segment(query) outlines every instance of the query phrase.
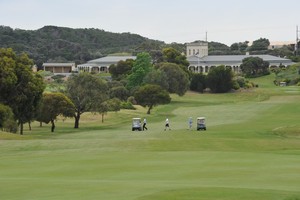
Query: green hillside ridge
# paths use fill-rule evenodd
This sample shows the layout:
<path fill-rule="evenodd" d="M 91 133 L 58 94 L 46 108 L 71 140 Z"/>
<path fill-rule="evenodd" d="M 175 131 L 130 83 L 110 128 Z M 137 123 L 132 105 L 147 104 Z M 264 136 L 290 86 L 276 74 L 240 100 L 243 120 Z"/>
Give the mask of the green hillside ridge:
<path fill-rule="evenodd" d="M 7 26 L 0 26 L 0 48 L 12 48 L 15 52 L 20 53 L 25 52 L 32 58 L 37 66 L 41 67 L 44 62 L 74 62 L 78 64 L 84 63 L 90 60 L 105 56 L 111 54 L 118 54 L 123 53 L 133 55 L 135 55 L 140 52 L 152 52 L 154 54 L 166 47 L 171 47 L 185 54 L 186 49 L 185 44 L 173 42 L 174 43 L 166 44 L 165 42 L 147 38 L 134 33 L 115 33 L 93 28 L 72 28 L 52 26 L 45 26 L 37 30 L 31 30 L 13 29 Z M 209 55 L 231 55 L 244 54 L 249 51 L 253 50 L 253 48 L 248 47 L 248 42 L 243 42 L 235 43 L 230 46 L 217 42 L 212 41 L 208 42 L 209 48 Z M 293 49 L 287 46 L 280 49 L 273 50 L 253 51 L 253 54 L 270 54 L 283 57 L 285 56 L 289 57 L 293 55 Z M 257 39 L 258 43 L 263 39 Z M 298 56 L 293 59 L 297 61 Z M 194 41 L 186 41 L 187 43 Z"/>

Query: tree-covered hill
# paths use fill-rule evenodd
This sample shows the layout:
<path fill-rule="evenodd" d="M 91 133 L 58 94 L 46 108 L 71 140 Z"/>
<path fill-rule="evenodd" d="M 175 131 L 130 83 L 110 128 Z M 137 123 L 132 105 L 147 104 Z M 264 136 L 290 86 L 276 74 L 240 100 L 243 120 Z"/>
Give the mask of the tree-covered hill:
<path fill-rule="evenodd" d="M 167 44 L 163 41 L 153 40 L 136 34 L 128 33 L 114 33 L 92 28 L 80 28 L 76 29 L 63 27 L 51 26 L 46 26 L 37 30 L 31 30 L 13 29 L 10 27 L 0 25 L 0 48 L 12 48 L 17 53 L 25 52 L 30 56 L 39 67 L 45 62 L 68 62 L 85 63 L 86 61 L 94 59 L 114 53 L 123 53 L 136 54 L 139 52 L 151 52 L 151 55 L 159 54 L 163 48 L 171 47 L 185 54 L 186 44 L 176 43 Z M 244 42 L 238 42 L 231 45 L 230 47 L 224 44 L 217 42 L 209 42 L 209 55 L 245 54 L 247 51 L 251 54 L 270 54 L 283 57 L 285 56 L 291 58 L 293 55 L 293 48 L 286 46 L 281 49 L 257 51 L 258 49 L 248 45 L 248 41 Z M 265 45 L 267 39 L 261 38 L 256 41 L 256 46 L 261 47 L 262 43 Z M 293 61 L 298 61 L 300 56 L 293 58 Z"/>
<path fill-rule="evenodd" d="M 149 39 L 136 34 L 126 33 L 113 33 L 98 29 L 76 29 L 52 26 L 46 26 L 37 30 L 27 30 L 15 29 L 5 26 L 0 26 L 0 47 L 9 48 L 13 48 L 17 53 L 24 52 L 28 53 L 30 57 L 34 59 L 35 63 L 40 65 L 44 62 L 54 61 L 59 62 L 72 61 L 78 63 L 82 63 L 92 59 L 100 57 L 111 53 L 120 52 L 134 52 L 142 46 L 149 43 L 153 44 L 160 49 L 164 44 L 164 42 Z"/>

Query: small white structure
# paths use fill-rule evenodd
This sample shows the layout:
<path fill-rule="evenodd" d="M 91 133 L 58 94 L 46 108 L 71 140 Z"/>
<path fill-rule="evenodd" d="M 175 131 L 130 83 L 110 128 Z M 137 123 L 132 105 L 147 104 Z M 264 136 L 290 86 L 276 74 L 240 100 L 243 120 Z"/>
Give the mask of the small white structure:
<path fill-rule="evenodd" d="M 287 83 L 285 82 L 281 82 L 278 84 L 282 87 L 287 86 Z"/>
<path fill-rule="evenodd" d="M 55 74 L 69 75 L 70 74 L 77 71 L 75 63 L 43 63 L 43 70 L 45 71 L 49 71 Z"/>

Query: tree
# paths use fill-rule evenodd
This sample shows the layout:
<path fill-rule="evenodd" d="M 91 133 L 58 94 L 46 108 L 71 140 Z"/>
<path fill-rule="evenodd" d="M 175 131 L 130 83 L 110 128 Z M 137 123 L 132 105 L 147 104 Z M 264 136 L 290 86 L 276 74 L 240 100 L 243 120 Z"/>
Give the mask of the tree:
<path fill-rule="evenodd" d="M 270 44 L 269 40 L 265 38 L 260 38 L 260 39 L 253 41 L 253 42 L 250 48 L 251 51 L 257 51 L 268 50 L 268 47 Z"/>
<path fill-rule="evenodd" d="M 1 89 L 0 101 L 12 108 L 15 118 L 20 126 L 20 134 L 23 135 L 23 124 L 31 121 L 34 117 L 35 112 L 38 104 L 42 96 L 45 86 L 42 77 L 38 74 L 32 72 L 31 68 L 33 65 L 33 61 L 25 54 L 18 56 L 14 53 L 12 49 L 1 49 L 0 52 L 1 84 L 0 91 Z M 8 70 L 6 74 L 2 72 Z"/>
<path fill-rule="evenodd" d="M 150 72 L 146 75 L 143 81 L 144 84 L 149 84 L 158 85 L 162 87 L 163 89 L 168 90 L 169 86 L 168 82 L 168 78 L 165 72 L 159 69 L 158 69 Z"/>
<path fill-rule="evenodd" d="M 199 74 L 200 73 L 196 73 L 192 75 L 192 79 L 190 85 L 190 90 L 203 93 L 203 92 L 206 87 L 206 75 L 205 75 L 201 73 Z"/>
<path fill-rule="evenodd" d="M 250 42 L 246 41 L 244 42 L 234 43 L 230 46 L 230 50 L 233 52 L 242 53 L 246 51 L 248 47 L 248 43 Z"/>
<path fill-rule="evenodd" d="M 109 71 L 111 75 L 113 80 L 120 80 L 124 78 L 129 74 L 130 74 L 131 70 L 133 66 L 134 60 L 130 59 L 125 60 L 127 61 L 120 60 L 115 66 L 114 64 L 109 67 Z"/>
<path fill-rule="evenodd" d="M 242 60 L 242 63 L 240 67 L 242 72 L 244 73 L 246 77 L 256 77 L 265 75 L 269 74 L 269 62 L 265 61 L 262 59 L 258 57 L 249 57 Z"/>
<path fill-rule="evenodd" d="M 74 104 L 72 102 L 68 97 L 61 93 L 44 93 L 43 96 L 38 112 L 38 116 L 37 120 L 43 122 L 47 123 L 51 122 L 51 132 L 54 132 L 55 126 L 55 121 L 57 117 L 57 116 L 61 115 L 65 117 L 72 117 L 74 116 L 75 108 Z"/>
<path fill-rule="evenodd" d="M 14 133 L 17 132 L 17 125 L 14 119 L 14 116 L 11 108 L 8 106 L 1 104 L 0 105 L 0 128 L 5 131 L 12 132 Z"/>
<path fill-rule="evenodd" d="M 150 110 L 155 106 L 162 104 L 166 104 L 170 103 L 171 99 L 167 91 L 162 89 L 160 86 L 156 85 L 146 85 L 141 87 L 135 92 L 134 96 L 139 105 L 146 107 L 148 107 L 147 115 L 148 114 L 150 114 Z"/>
<path fill-rule="evenodd" d="M 232 89 L 232 83 L 233 73 L 230 68 L 226 68 L 224 65 L 220 65 L 220 66 L 215 67 L 210 70 L 207 76 L 207 85 L 211 90 L 212 92 L 217 93 L 223 93 L 227 92 Z"/>
<path fill-rule="evenodd" d="M 136 60 L 135 60 L 133 65 L 132 72 L 128 77 L 128 81 L 127 86 L 128 89 L 132 89 L 133 88 L 141 85 L 145 76 L 153 69 L 151 61 L 151 56 L 147 53 L 139 53 L 137 56 Z"/>
<path fill-rule="evenodd" d="M 109 111 L 116 111 L 116 112 L 120 110 L 121 108 L 121 101 L 117 98 L 111 98 L 113 99 L 109 99 L 101 103 L 100 106 L 99 106 L 97 111 L 101 114 L 102 120 L 102 124 L 104 121 L 104 115 Z"/>
<path fill-rule="evenodd" d="M 180 68 L 177 64 L 171 63 L 161 63 L 159 69 L 166 74 L 167 78 L 168 86 L 169 84 L 168 91 L 170 93 L 175 93 L 179 95 L 179 96 L 183 96 L 185 94 L 189 87 L 189 81 L 188 74 L 184 71 L 183 71 L 181 67 Z"/>
<path fill-rule="evenodd" d="M 184 69 L 187 69 L 188 65 L 189 67 L 189 62 L 187 60 L 186 56 L 182 54 L 178 51 L 176 49 L 169 47 L 171 48 L 165 48 L 162 50 L 163 56 L 163 62 L 166 62 L 178 64 L 180 66 Z"/>
<path fill-rule="evenodd" d="M 13 90 L 18 80 L 18 79 L 15 73 L 16 61 L 17 57 L 16 55 L 11 48 L 8 49 L 0 48 L 0 102 L 2 102 L 6 104 L 8 103 L 8 98 Z"/>
<path fill-rule="evenodd" d="M 123 86 L 116 86 L 118 87 L 114 87 L 110 89 L 110 98 L 117 98 L 123 101 L 126 101 L 129 96 L 129 91 Z"/>
<path fill-rule="evenodd" d="M 67 95 L 75 105 L 75 116 L 74 114 L 75 121 L 74 128 L 79 128 L 79 123 L 81 115 L 85 112 L 90 111 L 95 112 L 99 110 L 101 103 L 108 99 L 108 87 L 106 82 L 102 79 L 91 74 L 87 73 L 79 73 L 79 74 L 71 76 L 66 83 L 66 91 Z"/>

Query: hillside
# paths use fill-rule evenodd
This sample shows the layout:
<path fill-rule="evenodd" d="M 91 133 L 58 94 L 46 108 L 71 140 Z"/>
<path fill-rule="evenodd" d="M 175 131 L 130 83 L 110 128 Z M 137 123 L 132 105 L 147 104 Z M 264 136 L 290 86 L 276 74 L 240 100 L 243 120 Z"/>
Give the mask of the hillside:
<path fill-rule="evenodd" d="M 100 57 L 111 53 L 120 52 L 134 52 L 147 44 L 146 46 L 151 45 L 151 48 L 161 48 L 165 43 L 161 41 L 152 40 L 136 34 L 126 33 L 113 33 L 98 29 L 76 29 L 52 26 L 46 26 L 37 30 L 27 30 L 15 29 L 5 26 L 0 26 L 0 48 L 13 48 L 17 53 L 26 52 L 39 66 L 44 62 L 54 61 L 59 62 L 72 61 L 78 63 L 82 63 L 92 59 Z"/>
<path fill-rule="evenodd" d="M 108 32 L 100 29 L 88 28 L 80 28 L 76 29 L 64 27 L 50 26 L 45 26 L 37 30 L 31 30 L 13 29 L 10 27 L 0 25 L 0 48 L 13 48 L 14 51 L 18 53 L 25 52 L 30 56 L 39 67 L 45 62 L 75 62 L 78 64 L 110 54 L 115 53 L 120 53 L 125 52 L 131 54 L 135 54 L 139 52 L 153 52 L 162 50 L 163 48 L 170 47 L 174 48 L 180 52 L 185 52 L 186 47 L 185 44 L 177 43 L 166 44 L 165 42 L 146 38 L 137 34 L 127 33 L 116 33 Z M 293 54 L 292 50 L 285 47 L 280 49 L 264 51 L 257 51 L 251 52 L 251 49 L 247 48 L 247 45 L 242 48 L 243 43 L 236 43 L 230 46 L 217 42 L 212 41 L 208 43 L 209 47 L 209 55 L 226 55 L 245 54 L 245 52 L 249 50 L 250 54 L 269 54 L 282 57 L 286 56 L 289 57 Z M 186 41 L 190 43 L 194 41 Z"/>

